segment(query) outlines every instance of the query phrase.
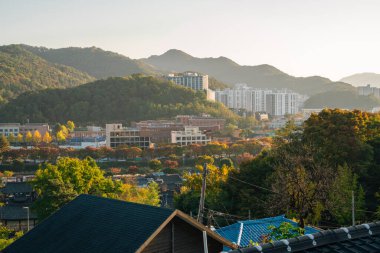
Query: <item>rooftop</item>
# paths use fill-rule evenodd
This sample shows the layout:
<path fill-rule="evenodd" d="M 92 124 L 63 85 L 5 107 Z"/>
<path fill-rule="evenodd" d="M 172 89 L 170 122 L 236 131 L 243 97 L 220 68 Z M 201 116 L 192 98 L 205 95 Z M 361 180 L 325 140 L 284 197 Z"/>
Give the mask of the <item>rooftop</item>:
<path fill-rule="evenodd" d="M 312 234 L 286 240 L 277 241 L 272 243 L 263 244 L 258 246 L 231 251 L 230 253 L 253 253 L 257 252 L 266 253 L 294 252 L 303 253 L 319 253 L 328 252 L 351 253 L 356 252 L 354 253 L 362 252 L 371 253 L 380 252 L 380 222 L 375 222 L 373 223 L 365 224 L 344 228 L 322 231 Z"/>
<path fill-rule="evenodd" d="M 233 242 L 242 247 L 246 247 L 250 245 L 250 241 L 259 243 L 262 241 L 262 237 L 270 233 L 270 229 L 268 228 L 271 224 L 276 227 L 280 226 L 284 222 L 288 222 L 294 226 L 299 227 L 297 223 L 289 219 L 285 218 L 285 215 L 260 219 L 254 220 L 238 221 L 237 223 L 218 229 L 215 232 L 227 239 Z M 318 232 L 319 230 L 315 228 L 309 227 L 305 227 L 305 234 L 310 234 Z"/>

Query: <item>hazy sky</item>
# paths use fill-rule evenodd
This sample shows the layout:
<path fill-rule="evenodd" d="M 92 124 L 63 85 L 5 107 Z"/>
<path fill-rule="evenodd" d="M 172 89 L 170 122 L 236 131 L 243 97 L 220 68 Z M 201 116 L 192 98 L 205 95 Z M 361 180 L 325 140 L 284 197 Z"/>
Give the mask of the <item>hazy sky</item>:
<path fill-rule="evenodd" d="M 336 80 L 351 74 L 361 72 L 380 72 L 380 0 L 191 0 L 22 0 L 0 0 L 0 44 L 20 43 L 54 48 L 72 46 L 95 46 L 120 53 L 133 58 L 140 58 L 155 54 L 161 54 L 171 48 L 176 48 L 198 57 L 212 57 L 225 56 L 243 65 L 270 64 L 290 74 L 298 76 L 321 75 Z"/>

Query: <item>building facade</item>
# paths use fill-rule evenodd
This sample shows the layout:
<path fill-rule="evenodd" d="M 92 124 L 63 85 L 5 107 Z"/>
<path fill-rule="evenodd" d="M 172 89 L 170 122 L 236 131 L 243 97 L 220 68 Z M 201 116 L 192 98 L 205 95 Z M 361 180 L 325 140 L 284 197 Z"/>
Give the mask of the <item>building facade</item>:
<path fill-rule="evenodd" d="M 146 148 L 150 147 L 151 143 L 150 138 L 146 136 L 141 136 L 140 130 L 139 130 L 135 128 L 131 128 L 123 127 L 122 124 L 106 124 L 106 144 L 108 147 L 115 148 L 124 145 L 132 147 Z"/>
<path fill-rule="evenodd" d="M 200 116 L 192 115 L 180 115 L 176 116 L 176 121 L 186 126 L 200 127 L 199 128 L 200 130 L 215 131 L 223 130 L 226 123 L 226 120 L 222 118 L 214 118 L 207 114 L 204 114 Z"/>
<path fill-rule="evenodd" d="M 202 132 L 199 128 L 200 127 L 185 127 L 185 131 L 172 131 L 171 134 L 171 143 L 177 144 L 181 146 L 186 146 L 192 144 L 199 144 L 203 145 L 208 143 L 211 142 L 211 137 L 208 136 Z"/>
<path fill-rule="evenodd" d="M 48 124 L 46 123 L 27 123 L 25 124 L 20 126 L 20 132 L 24 137 L 28 131 L 29 132 L 33 134 L 36 130 L 37 131 L 41 134 L 42 137 L 46 132 L 50 132 L 50 128 Z"/>
<path fill-rule="evenodd" d="M 173 131 L 177 131 L 184 130 L 184 126 L 182 123 L 173 121 L 174 120 L 146 120 L 148 121 L 144 121 L 133 123 L 132 122 L 132 127 L 133 127 L 137 128 L 140 132 L 141 136 L 149 137 L 152 143 L 170 143 L 171 141 L 171 132 Z"/>
<path fill-rule="evenodd" d="M 167 79 L 179 85 L 195 90 L 208 90 L 208 75 L 201 75 L 197 73 L 189 72 L 184 72 L 186 73 L 176 74 L 170 74 L 166 76 Z"/>
<path fill-rule="evenodd" d="M 237 84 L 233 89 L 216 90 L 216 100 L 222 103 L 229 108 L 234 109 L 243 109 L 249 112 L 255 113 L 258 112 L 266 112 L 274 116 L 281 116 L 287 114 L 297 114 L 302 106 L 304 101 L 307 97 L 286 89 L 282 90 L 258 89 L 249 87 L 244 84 Z"/>
<path fill-rule="evenodd" d="M 359 95 L 362 95 L 367 96 L 372 95 L 378 98 L 380 98 L 380 88 L 374 87 L 370 87 L 372 86 L 368 84 L 367 86 L 361 86 L 357 88 L 358 90 Z"/>
<path fill-rule="evenodd" d="M 18 123 L 0 123 L 0 136 L 4 136 L 8 137 L 11 133 L 12 134 L 15 136 L 17 136 L 19 134 L 20 128 L 20 124 Z"/>

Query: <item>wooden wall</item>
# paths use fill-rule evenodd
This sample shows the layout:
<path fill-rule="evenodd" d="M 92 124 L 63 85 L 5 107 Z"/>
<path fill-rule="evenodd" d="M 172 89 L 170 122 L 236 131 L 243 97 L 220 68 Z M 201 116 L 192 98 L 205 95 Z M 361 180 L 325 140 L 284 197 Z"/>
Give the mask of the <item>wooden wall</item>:
<path fill-rule="evenodd" d="M 145 253 L 204 253 L 203 242 L 203 236 L 202 231 L 198 230 L 181 219 L 176 216 L 156 237 L 143 251 Z M 208 253 L 218 253 L 222 251 L 223 245 L 210 237 L 208 237 Z"/>

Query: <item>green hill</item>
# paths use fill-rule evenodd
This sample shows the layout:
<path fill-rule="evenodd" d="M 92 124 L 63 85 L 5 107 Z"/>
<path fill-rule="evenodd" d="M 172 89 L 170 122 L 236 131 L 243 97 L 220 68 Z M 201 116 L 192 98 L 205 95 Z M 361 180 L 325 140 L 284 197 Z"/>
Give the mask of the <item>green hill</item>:
<path fill-rule="evenodd" d="M 70 67 L 52 63 L 47 61 L 17 45 L 0 46 L 0 104 L 5 103 L 9 100 L 16 97 L 20 94 L 27 91 L 39 90 L 47 88 L 63 88 L 76 86 L 94 80 L 94 78 L 85 73 Z"/>
<path fill-rule="evenodd" d="M 231 119 L 237 116 L 222 105 L 218 103 L 207 101 L 203 93 L 196 93 L 193 91 L 164 80 L 140 75 L 133 75 L 125 78 L 111 78 L 104 80 L 100 80 L 73 88 L 63 89 L 50 89 L 26 93 L 21 95 L 16 99 L 11 101 L 0 109 L 0 122 L 24 122 L 28 119 L 32 122 L 65 122 L 70 119 L 82 124 L 88 123 L 127 122 L 138 120 L 150 119 L 169 118 L 181 114 L 191 114 L 208 113 L 214 116 L 222 116 Z"/>
<path fill-rule="evenodd" d="M 332 90 L 340 90 L 341 86 L 335 86 L 330 79 L 317 76 L 307 77 L 295 77 L 287 74 L 270 65 L 246 66 L 242 66 L 231 60 L 225 57 L 213 58 L 200 58 L 194 57 L 179 50 L 172 49 L 161 55 L 152 56 L 141 60 L 159 69 L 176 72 L 193 71 L 206 73 L 210 76 L 214 77 L 220 81 L 228 84 L 245 83 L 253 87 L 260 88 L 288 88 L 301 93 L 311 95 Z"/>
<path fill-rule="evenodd" d="M 50 49 L 43 47 L 34 47 L 23 45 L 24 48 L 34 53 L 48 61 L 73 67 L 99 79 L 111 77 L 122 77 L 137 73 L 153 74 L 157 72 L 153 67 L 139 60 L 134 60 L 120 54 L 108 51 L 105 51 L 99 48 L 94 47 L 86 48 L 73 47 L 56 49 Z"/>
<path fill-rule="evenodd" d="M 334 108 L 353 109 L 368 110 L 380 106 L 380 99 L 376 98 L 372 96 L 359 96 L 356 90 L 347 90 L 345 91 L 330 91 L 314 95 L 309 98 L 305 103 L 305 108 Z"/>

